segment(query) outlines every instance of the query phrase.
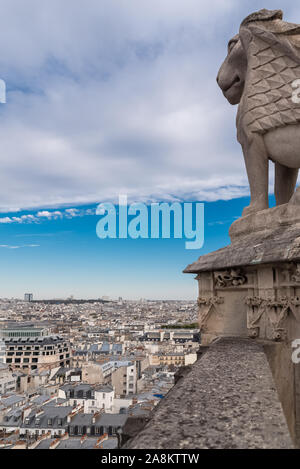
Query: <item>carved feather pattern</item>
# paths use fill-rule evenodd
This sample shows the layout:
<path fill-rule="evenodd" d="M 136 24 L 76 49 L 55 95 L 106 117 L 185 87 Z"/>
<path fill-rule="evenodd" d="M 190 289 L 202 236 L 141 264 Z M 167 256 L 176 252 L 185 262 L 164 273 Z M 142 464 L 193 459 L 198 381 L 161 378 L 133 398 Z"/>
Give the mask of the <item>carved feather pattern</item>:
<path fill-rule="evenodd" d="M 294 89 L 292 85 L 294 81 L 300 79 L 300 50 L 298 43 L 300 39 L 299 28 L 295 30 L 295 25 L 290 25 L 297 34 L 291 34 L 286 22 L 280 21 L 281 25 L 279 30 L 277 21 L 276 32 L 269 29 L 262 29 L 263 24 L 252 24 L 247 27 L 243 27 L 239 34 L 246 34 L 251 39 L 247 41 L 249 46 L 247 51 L 248 61 L 248 68 L 243 99 L 243 123 L 248 131 L 263 134 L 272 129 L 300 122 L 300 105 L 292 100 Z"/>

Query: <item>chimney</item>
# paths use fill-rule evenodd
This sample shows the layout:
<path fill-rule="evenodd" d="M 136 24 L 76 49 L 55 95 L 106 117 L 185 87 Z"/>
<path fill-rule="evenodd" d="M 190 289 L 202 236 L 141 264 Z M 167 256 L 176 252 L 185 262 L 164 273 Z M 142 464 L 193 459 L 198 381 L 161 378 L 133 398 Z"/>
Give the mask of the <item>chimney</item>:
<path fill-rule="evenodd" d="M 26 449 L 26 442 L 22 440 L 18 440 L 20 441 L 16 441 L 15 444 L 12 449 L 17 449 L 17 450 L 21 449 L 23 449 L 21 450 Z"/>
<path fill-rule="evenodd" d="M 58 445 L 59 445 L 61 440 L 59 439 L 61 438 L 58 438 L 54 440 L 50 445 L 49 449 L 56 449 Z"/>
<path fill-rule="evenodd" d="M 106 433 L 102 435 L 97 441 L 94 447 L 94 449 L 99 449 L 104 447 L 102 445 L 104 441 L 108 440 L 108 434 Z"/>
<path fill-rule="evenodd" d="M 96 423 L 97 418 L 103 413 L 101 410 L 98 411 L 93 414 L 92 421 L 92 423 Z"/>
<path fill-rule="evenodd" d="M 68 414 L 67 418 L 67 422 L 70 423 L 72 419 L 76 414 L 81 413 L 83 412 L 84 408 L 83 406 L 79 407 L 78 406 L 69 414 Z"/>

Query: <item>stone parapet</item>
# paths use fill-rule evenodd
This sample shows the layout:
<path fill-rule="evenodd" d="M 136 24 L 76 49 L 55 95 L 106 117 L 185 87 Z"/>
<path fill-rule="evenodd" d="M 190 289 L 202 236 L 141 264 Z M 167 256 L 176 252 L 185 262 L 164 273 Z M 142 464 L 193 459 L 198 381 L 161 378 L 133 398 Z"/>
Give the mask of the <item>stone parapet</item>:
<path fill-rule="evenodd" d="M 155 409 L 151 420 L 140 433 L 126 444 L 125 448 L 136 449 L 189 449 L 222 448 L 294 448 L 292 442 L 264 349 L 265 343 L 247 339 L 227 337 L 218 339 L 209 346 L 206 352 L 192 367 L 190 373 L 180 380 Z"/>

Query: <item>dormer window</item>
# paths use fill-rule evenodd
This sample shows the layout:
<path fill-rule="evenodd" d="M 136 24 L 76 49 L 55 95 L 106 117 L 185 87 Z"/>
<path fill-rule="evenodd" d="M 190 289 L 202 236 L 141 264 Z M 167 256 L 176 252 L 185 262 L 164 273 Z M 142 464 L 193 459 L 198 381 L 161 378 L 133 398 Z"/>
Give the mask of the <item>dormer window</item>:
<path fill-rule="evenodd" d="M 47 422 L 48 426 L 52 426 L 52 419 L 48 419 Z"/>

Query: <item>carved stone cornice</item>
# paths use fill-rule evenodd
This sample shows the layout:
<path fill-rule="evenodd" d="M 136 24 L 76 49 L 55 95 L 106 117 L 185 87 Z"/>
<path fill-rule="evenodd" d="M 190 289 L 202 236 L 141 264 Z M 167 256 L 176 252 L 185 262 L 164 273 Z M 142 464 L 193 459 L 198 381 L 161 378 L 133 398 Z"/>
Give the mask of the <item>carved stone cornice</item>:
<path fill-rule="evenodd" d="M 293 274 L 291 276 L 291 280 L 296 283 L 300 283 L 300 264 L 297 263 L 294 268 Z"/>
<path fill-rule="evenodd" d="M 218 312 L 218 305 L 223 303 L 224 302 L 224 298 L 215 296 L 213 296 L 208 298 L 199 297 L 197 301 L 197 303 L 199 307 L 199 326 L 200 330 L 205 327 L 207 321 L 214 307 Z"/>
<path fill-rule="evenodd" d="M 238 286 L 243 285 L 248 282 L 247 281 L 247 277 L 244 273 L 242 269 L 232 269 L 221 272 L 215 272 L 214 274 L 215 282 L 215 286 L 219 288 L 234 287 Z"/>
<path fill-rule="evenodd" d="M 287 326 L 286 322 L 289 312 L 292 313 L 296 320 L 300 322 L 300 297 L 286 297 L 286 296 L 278 299 L 254 297 L 246 297 L 245 302 L 248 307 L 247 314 L 247 325 L 249 336 L 255 338 L 259 336 L 260 328 L 260 321 L 263 315 L 265 315 L 272 327 L 273 331 L 272 339 L 278 341 L 284 340 L 287 335 Z"/>

